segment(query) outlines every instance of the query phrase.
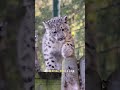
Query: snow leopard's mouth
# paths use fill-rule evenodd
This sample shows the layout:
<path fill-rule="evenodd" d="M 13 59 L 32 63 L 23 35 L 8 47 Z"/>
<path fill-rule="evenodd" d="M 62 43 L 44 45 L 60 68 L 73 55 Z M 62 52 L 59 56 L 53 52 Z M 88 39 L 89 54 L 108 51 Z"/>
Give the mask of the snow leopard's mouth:
<path fill-rule="evenodd" d="M 65 40 L 65 37 L 61 37 L 63 38 L 58 38 L 58 41 L 62 41 Z"/>

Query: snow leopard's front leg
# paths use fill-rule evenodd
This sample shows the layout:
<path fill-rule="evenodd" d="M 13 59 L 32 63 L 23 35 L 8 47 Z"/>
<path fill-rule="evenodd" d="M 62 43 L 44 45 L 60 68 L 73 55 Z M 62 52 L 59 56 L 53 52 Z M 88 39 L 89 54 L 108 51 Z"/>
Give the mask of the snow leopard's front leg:
<path fill-rule="evenodd" d="M 50 70 L 54 71 L 52 70 L 61 70 L 62 66 L 62 58 L 61 54 L 59 50 L 61 47 L 59 45 L 61 44 L 57 44 L 54 39 L 53 41 L 52 39 L 47 37 L 47 34 L 45 37 L 44 35 L 42 47 L 44 59 L 46 68 L 45 72 L 49 72 Z"/>
<path fill-rule="evenodd" d="M 55 52 L 51 52 L 51 54 L 44 54 L 45 59 L 44 60 L 45 60 L 46 69 L 45 72 L 49 72 L 51 70 L 53 71 L 53 70 L 61 70 L 61 68 L 62 66 L 61 66 L 62 60 L 61 61 L 57 61 L 61 59 L 58 59 L 59 57 L 57 57 L 57 56 L 59 56 L 59 53 L 58 52 L 55 53 Z M 55 57 L 56 56 L 56 57 Z"/>
<path fill-rule="evenodd" d="M 85 90 L 85 57 L 83 57 L 85 56 L 81 57 L 79 65 L 80 65 L 80 78 L 81 90 Z"/>
<path fill-rule="evenodd" d="M 61 86 L 61 90 L 80 90 L 80 86 L 79 82 L 78 73 L 77 61 L 74 55 L 74 49 L 73 45 L 69 42 L 68 44 L 68 42 L 64 44 L 62 48 L 62 52 L 61 50 L 62 55 L 64 58 L 63 62 L 62 63 L 62 77 Z"/>

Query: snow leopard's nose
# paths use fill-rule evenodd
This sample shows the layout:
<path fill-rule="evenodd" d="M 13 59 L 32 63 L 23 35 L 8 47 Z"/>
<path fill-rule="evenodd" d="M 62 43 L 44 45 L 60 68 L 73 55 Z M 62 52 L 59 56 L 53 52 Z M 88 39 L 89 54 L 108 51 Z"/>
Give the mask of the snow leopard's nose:
<path fill-rule="evenodd" d="M 61 41 L 65 39 L 65 37 L 61 37 L 63 38 L 58 38 L 59 41 Z"/>
<path fill-rule="evenodd" d="M 62 38 L 57 39 L 60 41 L 61 41 L 64 39 Z"/>

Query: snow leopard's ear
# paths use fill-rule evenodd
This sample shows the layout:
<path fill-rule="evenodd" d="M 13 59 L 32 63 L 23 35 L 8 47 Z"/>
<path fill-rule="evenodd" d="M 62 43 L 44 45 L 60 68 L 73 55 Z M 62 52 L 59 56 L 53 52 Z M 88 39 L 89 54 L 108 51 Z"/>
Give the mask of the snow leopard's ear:
<path fill-rule="evenodd" d="M 67 23 L 68 21 L 68 17 L 66 16 L 65 16 L 63 18 L 64 23 L 68 24 Z"/>
<path fill-rule="evenodd" d="M 46 22 L 42 22 L 46 30 L 47 28 L 48 30 L 49 26 L 47 22 Z"/>

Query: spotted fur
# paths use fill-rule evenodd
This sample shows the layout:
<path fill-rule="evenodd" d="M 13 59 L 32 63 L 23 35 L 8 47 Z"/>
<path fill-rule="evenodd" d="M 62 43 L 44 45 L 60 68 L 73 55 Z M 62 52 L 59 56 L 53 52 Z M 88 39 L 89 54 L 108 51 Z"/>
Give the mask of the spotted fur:
<path fill-rule="evenodd" d="M 72 43 L 70 44 L 73 44 L 72 37 L 68 36 L 72 34 L 70 32 L 69 25 L 67 23 L 67 18 L 66 16 L 64 17 L 55 17 L 45 22 L 43 22 L 44 26 L 46 30 L 44 36 L 43 35 L 42 46 L 42 50 L 45 62 L 46 68 L 46 70 L 61 70 L 62 66 L 62 61 L 63 57 L 62 56 L 61 51 L 63 44 L 67 41 Z"/>

